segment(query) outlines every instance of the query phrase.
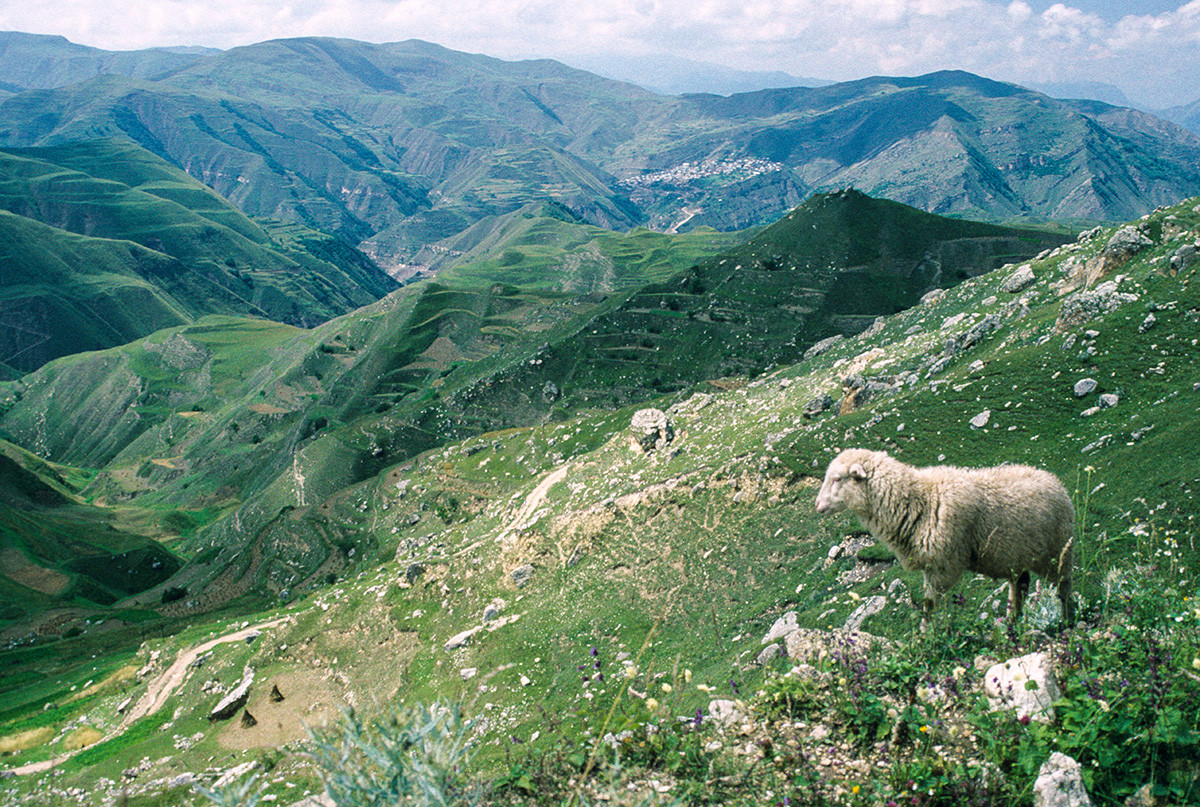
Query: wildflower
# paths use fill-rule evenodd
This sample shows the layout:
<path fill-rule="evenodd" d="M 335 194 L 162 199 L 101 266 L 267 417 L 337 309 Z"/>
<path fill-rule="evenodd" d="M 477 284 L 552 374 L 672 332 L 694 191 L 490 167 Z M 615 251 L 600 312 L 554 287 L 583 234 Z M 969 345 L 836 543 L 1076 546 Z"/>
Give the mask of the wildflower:
<path fill-rule="evenodd" d="M 1200 670 L 1200 655 L 1192 660 L 1192 667 L 1195 669 Z"/>
<path fill-rule="evenodd" d="M 697 729 L 701 727 L 703 719 L 703 712 L 701 708 L 697 708 L 695 716 L 692 722 L 693 728 Z"/>
<path fill-rule="evenodd" d="M 668 683 L 664 682 L 661 686 L 662 691 L 667 694 L 672 693 L 673 687 Z"/>
<path fill-rule="evenodd" d="M 594 657 L 598 656 L 598 650 L 597 648 L 593 646 L 590 651 L 590 656 Z"/>
<path fill-rule="evenodd" d="M 961 666 L 956 666 L 953 671 L 953 678 L 957 681 L 962 679 L 966 672 L 965 668 Z"/>
<path fill-rule="evenodd" d="M 645 704 L 649 711 L 654 712 L 658 710 L 659 702 L 655 698 L 651 697 L 646 699 Z"/>
<path fill-rule="evenodd" d="M 709 685 L 705 684 L 700 684 L 695 688 L 706 693 L 711 693 L 715 691 L 715 688 Z"/>
<path fill-rule="evenodd" d="M 927 725 L 923 725 L 918 729 L 922 733 L 927 733 L 929 730 L 929 726 Z"/>
<path fill-rule="evenodd" d="M 860 791 L 860 786 L 856 784 L 851 788 L 851 791 L 853 795 L 857 795 Z"/>
<path fill-rule="evenodd" d="M 683 676 L 685 683 L 690 683 L 692 678 L 693 674 L 691 670 L 685 668 L 683 672 Z"/>
<path fill-rule="evenodd" d="M 638 672 L 637 666 L 633 664 L 629 664 L 624 667 L 624 674 L 627 679 L 632 679 L 637 676 Z"/>

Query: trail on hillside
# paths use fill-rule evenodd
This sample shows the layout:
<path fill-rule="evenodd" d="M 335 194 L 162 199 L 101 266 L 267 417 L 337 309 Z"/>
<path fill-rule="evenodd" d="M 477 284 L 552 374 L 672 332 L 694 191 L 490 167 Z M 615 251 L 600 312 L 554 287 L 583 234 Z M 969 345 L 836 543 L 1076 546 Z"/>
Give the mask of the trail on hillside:
<path fill-rule="evenodd" d="M 160 710 L 170 696 L 182 685 L 189 667 L 198 657 L 220 644 L 240 641 L 288 621 L 289 617 L 280 617 L 273 620 L 246 627 L 213 639 L 181 652 L 168 668 L 150 681 L 146 691 L 137 703 L 131 708 L 114 734 L 104 738 L 104 742 L 118 737 L 126 731 L 138 720 L 154 714 Z M 5 775 L 21 775 L 46 771 L 60 764 L 75 755 L 77 751 L 44 761 L 32 763 L 5 771 Z"/>

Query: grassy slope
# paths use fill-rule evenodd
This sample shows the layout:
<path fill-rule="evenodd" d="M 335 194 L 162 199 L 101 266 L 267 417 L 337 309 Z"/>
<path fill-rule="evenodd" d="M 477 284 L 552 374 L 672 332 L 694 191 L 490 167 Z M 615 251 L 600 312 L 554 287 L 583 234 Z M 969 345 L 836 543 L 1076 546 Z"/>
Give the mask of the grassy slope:
<path fill-rule="evenodd" d="M 1190 541 L 1196 463 L 1176 446 L 1197 426 L 1193 384 L 1200 381 L 1189 356 L 1198 340 L 1193 269 L 1177 278 L 1162 274 L 1166 256 L 1200 232 L 1200 217 L 1189 204 L 1159 213 L 1147 224 L 1157 243 L 1119 270 L 1137 301 L 1075 328 L 1054 328 L 1062 298 L 1054 288 L 1069 266 L 1099 251 L 1107 234 L 1030 263 L 1039 280 L 1021 294 L 1029 313 L 999 288 L 1004 272 L 968 280 L 936 300 L 889 318 L 882 329 L 730 392 L 690 397 L 672 412 L 677 436 L 667 452 L 645 456 L 631 450 L 624 430 L 633 408 L 531 428 L 492 433 L 437 449 L 314 505 L 311 512 L 341 529 L 344 583 L 299 599 L 285 610 L 297 620 L 251 645 L 219 649 L 206 675 L 232 685 L 248 660 L 264 681 L 281 681 L 293 706 L 346 698 L 386 701 L 462 697 L 486 720 L 484 759 L 504 760 L 500 740 L 555 735 L 553 715 L 566 716 L 561 731 L 581 730 L 574 713 L 594 714 L 589 696 L 604 704 L 613 684 L 583 689 L 579 667 L 592 665 L 591 647 L 612 674 L 620 651 L 637 657 L 642 669 L 669 675 L 676 664 L 728 697 L 757 685 L 762 674 L 744 666 L 760 649 L 759 638 L 783 610 L 797 610 L 802 626 L 839 626 L 859 599 L 898 579 L 911 590 L 917 578 L 892 566 L 866 582 L 839 583 L 853 557 L 826 564 L 827 548 L 858 527 L 849 519 L 818 519 L 810 504 L 825 464 L 836 449 L 849 444 L 882 447 L 913 463 L 983 464 L 1020 459 L 1058 472 L 1082 506 L 1079 588 L 1088 617 L 1102 605 L 1107 573 L 1161 560 L 1167 540 Z M 231 726 L 204 726 L 196 710 L 140 744 L 95 755 L 86 769 L 70 766 L 67 781 L 116 771 L 133 759 L 166 757 L 153 776 L 194 768 L 194 760 L 275 739 Z M 919 380 L 859 411 L 807 421 L 800 412 L 813 395 L 834 391 L 850 369 L 875 377 L 916 373 Z M 991 312 L 1002 326 L 933 377 L 927 371 L 948 337 L 965 331 Z M 446 639 L 479 623 L 486 604 L 504 598 L 501 615 L 521 617 L 448 653 Z M 911 606 L 895 600 L 865 624 L 870 631 L 903 638 L 916 624 Z M 1096 402 L 1072 397 L 1073 382 L 1086 374 L 1122 395 L 1118 406 L 1085 418 L 1081 412 Z M 110 726 L 116 702 L 141 689 L 129 680 L 70 712 Z M 990 582 L 974 578 L 955 588 L 975 610 L 999 605 Z M 1141 572 L 1165 584 L 1196 580 L 1195 554 L 1189 550 L 1181 566 Z M 195 632 L 144 647 L 136 663 L 198 642 Z M 216 702 L 194 675 L 170 704 Z M 704 705 L 706 698 L 692 689 L 676 705 L 682 714 Z M 185 753 L 172 750 L 170 738 L 198 734 L 197 744 Z M 39 662 L 24 656 L 7 669 L 19 680 Z M 972 430 L 966 422 L 985 408 L 993 412 L 987 427 Z M 272 709 L 263 695 L 250 704 L 261 721 Z M 536 495 L 536 487 L 566 462 L 564 475 Z M 518 588 L 511 572 L 531 565 L 529 581 Z M 9 725 L 26 725 L 32 710 L 11 714 Z M 16 761 L 44 756 L 52 746 L 24 752 Z M 204 630 L 214 636 L 230 623 L 215 619 Z M 355 564 L 363 557 L 391 558 L 380 566 Z M 1151 304 L 1158 323 L 1139 332 Z M 1169 212 L 1184 233 L 1160 226 Z M 278 782 L 272 792 L 298 796 Z"/>
<path fill-rule="evenodd" d="M 239 313 L 310 325 L 365 304 L 395 288 L 395 284 L 363 258 L 323 237 L 294 226 L 288 237 L 277 241 L 207 188 L 159 158 L 137 147 L 108 140 L 46 149 L 5 151 L 0 157 L 0 205 L 5 211 L 0 229 L 7 244 L 4 329 L 6 362 L 29 371 L 56 355 L 111 346 L 208 313 Z"/>

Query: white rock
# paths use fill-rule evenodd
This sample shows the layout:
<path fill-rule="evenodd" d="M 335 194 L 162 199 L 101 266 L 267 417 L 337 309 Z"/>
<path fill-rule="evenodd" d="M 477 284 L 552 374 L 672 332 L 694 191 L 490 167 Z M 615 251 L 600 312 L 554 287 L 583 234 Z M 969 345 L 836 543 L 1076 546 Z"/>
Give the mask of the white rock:
<path fill-rule="evenodd" d="M 726 699 L 714 699 L 708 705 L 707 714 L 719 725 L 725 727 L 736 725 L 744 721 L 745 717 L 739 709 L 735 701 Z"/>
<path fill-rule="evenodd" d="M 1038 652 L 1005 661 L 990 667 L 985 675 L 985 690 L 993 710 L 1008 708 L 1014 709 L 1018 717 L 1047 722 L 1053 721 L 1055 713 L 1052 705 L 1062 694 L 1054 678 L 1047 653 Z"/>
<path fill-rule="evenodd" d="M 982 428 L 987 425 L 990 419 L 991 411 L 987 409 L 985 409 L 970 420 L 969 423 L 972 429 L 977 429 Z"/>
<path fill-rule="evenodd" d="M 1074 395 L 1078 398 L 1084 397 L 1094 391 L 1098 387 L 1098 382 L 1093 378 L 1083 378 L 1076 382 L 1073 388 Z"/>
<path fill-rule="evenodd" d="M 1035 807 L 1091 807 L 1092 803 L 1082 781 L 1080 765 L 1076 760 L 1059 752 L 1053 752 L 1050 757 L 1041 767 L 1034 785 L 1033 803 Z"/>
<path fill-rule="evenodd" d="M 777 620 L 761 641 L 761 645 L 767 645 L 786 636 L 790 633 L 798 629 L 797 614 L 793 611 L 789 611 Z"/>
<path fill-rule="evenodd" d="M 880 595 L 875 595 L 866 599 L 847 619 L 843 626 L 843 630 L 850 632 L 855 632 L 860 630 L 866 618 L 882 610 L 887 603 L 887 597 Z"/>
<path fill-rule="evenodd" d="M 467 644 L 474 635 L 484 628 L 481 626 L 476 626 L 453 636 L 445 642 L 444 649 L 451 650 L 461 647 Z"/>
<path fill-rule="evenodd" d="M 460 675 L 463 680 L 468 680 L 474 677 L 478 672 L 478 668 L 465 668 L 460 671 Z"/>

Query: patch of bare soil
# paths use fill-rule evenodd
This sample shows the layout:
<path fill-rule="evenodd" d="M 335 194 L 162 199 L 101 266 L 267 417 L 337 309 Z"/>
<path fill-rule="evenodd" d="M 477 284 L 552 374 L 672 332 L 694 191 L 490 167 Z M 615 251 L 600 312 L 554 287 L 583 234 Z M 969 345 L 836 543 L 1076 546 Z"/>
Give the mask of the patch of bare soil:
<path fill-rule="evenodd" d="M 0 573 L 18 584 L 47 595 L 56 596 L 62 593 L 70 584 L 70 577 L 62 572 L 42 566 L 33 562 L 18 548 L 10 546 L 0 550 Z"/>
<path fill-rule="evenodd" d="M 317 729 L 338 718 L 338 709 L 345 701 L 325 670 L 301 668 L 279 674 L 255 683 L 253 691 L 242 712 L 228 721 L 218 736 L 218 740 L 224 748 L 241 750 L 264 747 L 278 747 L 286 743 L 307 738 L 307 728 Z M 247 726 L 244 716 L 247 712 L 252 716 L 255 724 Z"/>

